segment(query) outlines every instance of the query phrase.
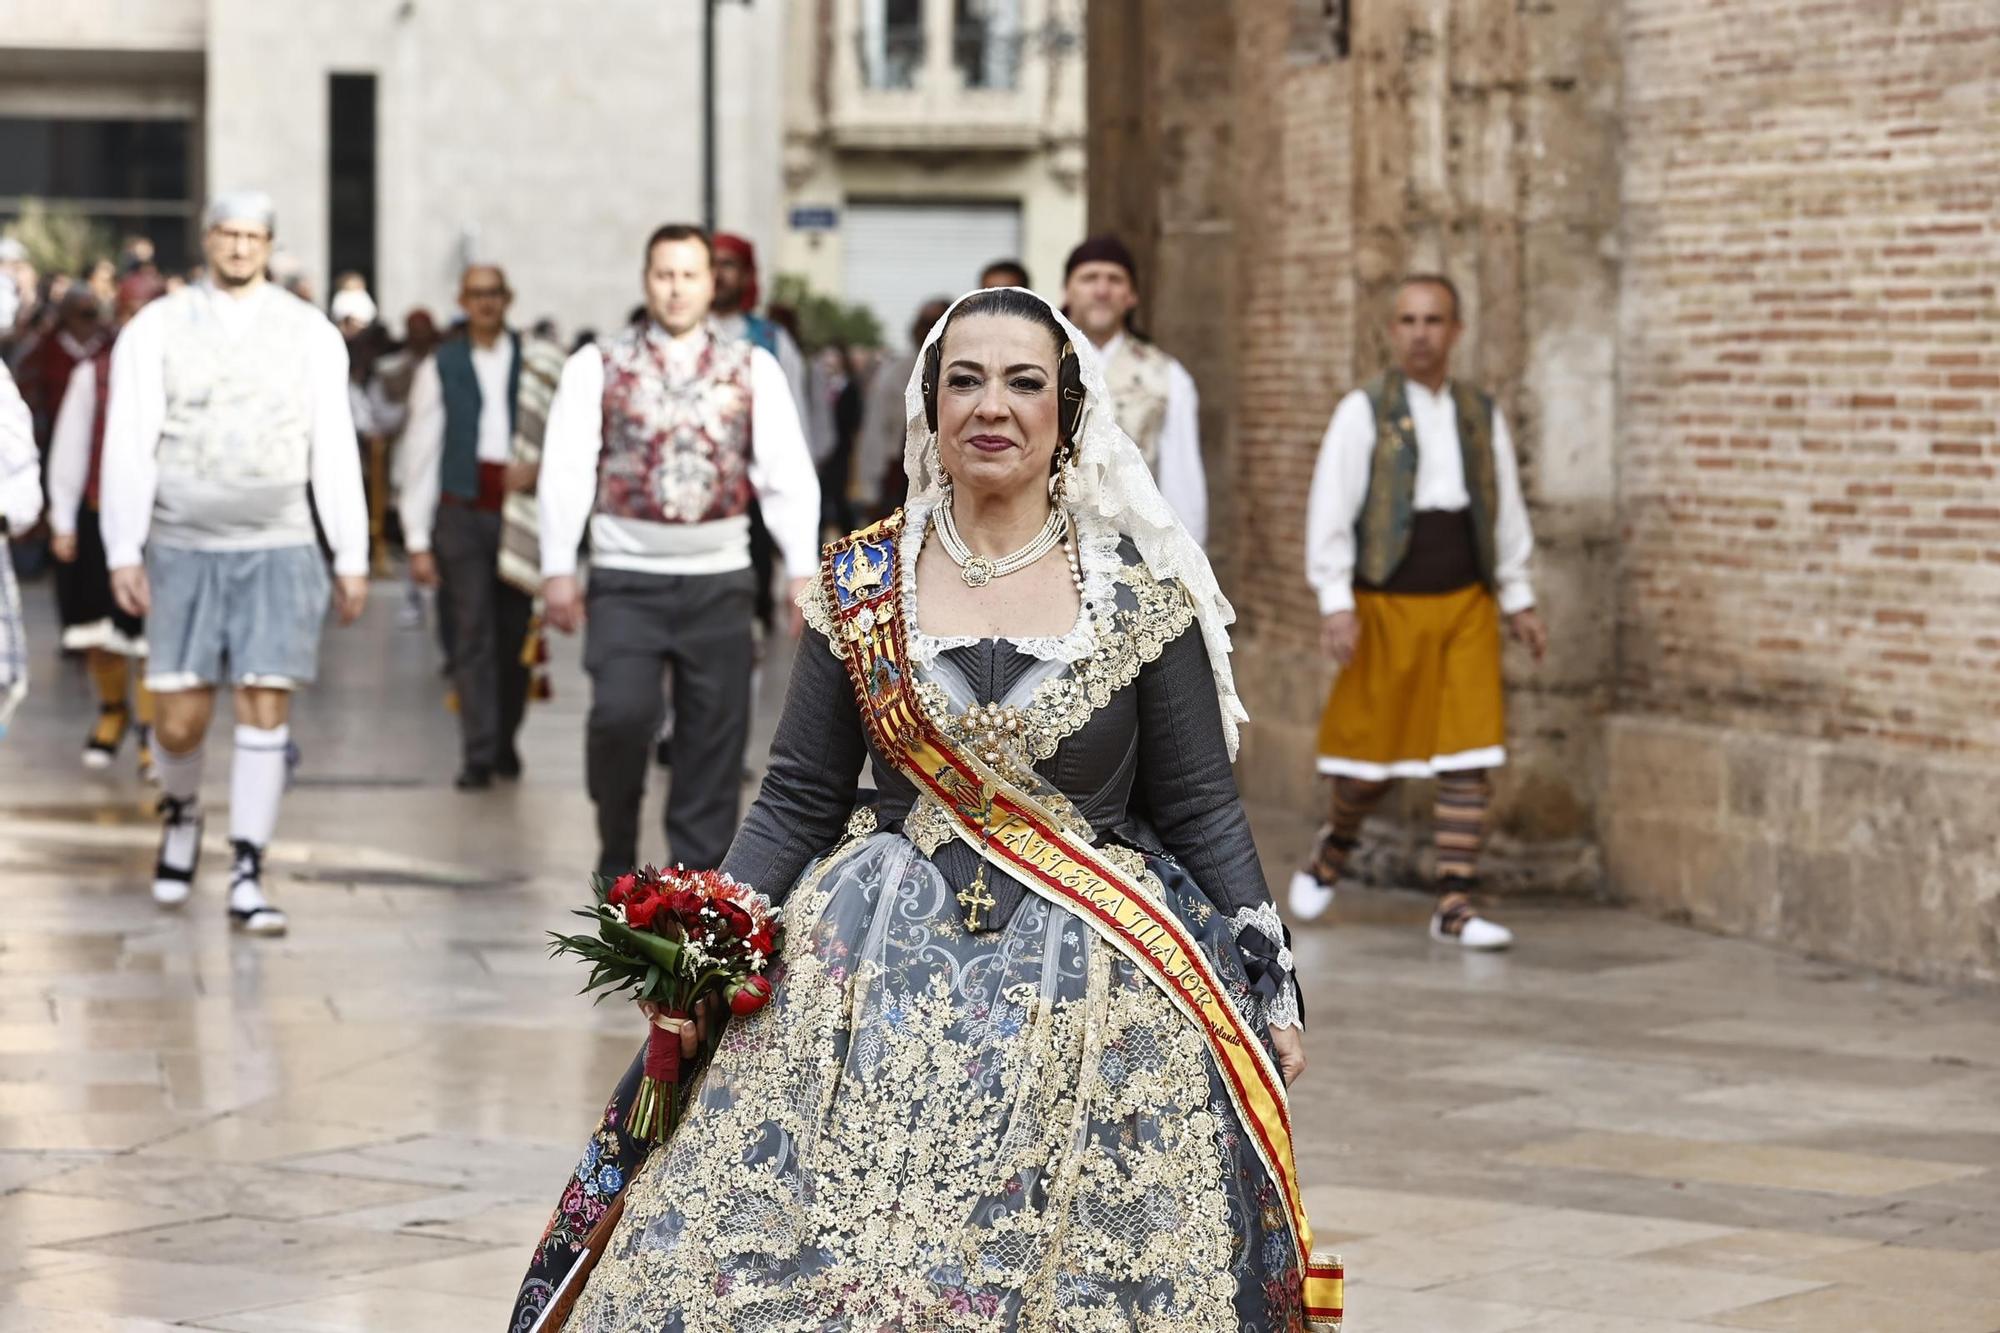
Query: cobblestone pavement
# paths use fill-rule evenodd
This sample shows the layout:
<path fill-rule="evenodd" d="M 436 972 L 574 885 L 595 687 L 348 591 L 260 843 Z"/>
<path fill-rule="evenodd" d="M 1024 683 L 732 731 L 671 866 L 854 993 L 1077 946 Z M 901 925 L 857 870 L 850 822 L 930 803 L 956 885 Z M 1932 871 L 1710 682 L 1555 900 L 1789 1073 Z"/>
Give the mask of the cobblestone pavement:
<path fill-rule="evenodd" d="M 81 672 L 53 660 L 46 586 L 30 587 L 40 680 L 0 763 L 0 1333 L 151 1333 L 174 1327 L 273 1333 L 361 1329 L 419 1333 L 502 1328 L 508 1300 L 559 1184 L 640 1033 L 628 1010 L 575 997 L 576 967 L 546 959 L 541 939 L 578 897 L 594 844 L 580 769 L 584 690 L 573 643 L 559 644 L 556 701 L 535 711 L 526 732 L 527 781 L 471 797 L 451 791 L 455 738 L 427 634 L 395 628 L 396 588 L 382 583 L 364 625 L 327 636 L 328 678 L 296 719 L 305 760 L 271 858 L 294 933 L 278 943 L 232 939 L 223 922 L 218 842 L 188 911 L 162 916 L 144 892 L 156 832 L 128 769 L 87 776 L 75 760 L 91 712 Z M 1333 925 L 1301 934 L 1312 1067 L 1294 1100 L 1312 1218 L 1348 1262 L 1353 1333 L 1680 1333 L 1724 1329 L 1987 1333 L 2000 1328 L 2000 997 L 1921 988 L 1580 904 L 1517 905 L 1506 917 L 1523 939 L 1510 956 L 1468 958 L 1427 941 L 1419 897 L 1344 893 Z M 1259 819 L 1275 880 L 1306 829 L 1276 817 Z M 227 732 L 217 728 L 210 801 L 226 801 Z M 767 727 L 782 685 L 776 666 L 761 686 Z"/>

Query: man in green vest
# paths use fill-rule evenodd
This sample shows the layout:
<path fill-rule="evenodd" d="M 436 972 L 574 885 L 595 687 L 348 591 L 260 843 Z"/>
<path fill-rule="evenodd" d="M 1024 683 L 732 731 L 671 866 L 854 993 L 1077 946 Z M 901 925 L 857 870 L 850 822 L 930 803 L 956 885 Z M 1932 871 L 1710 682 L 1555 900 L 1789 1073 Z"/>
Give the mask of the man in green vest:
<path fill-rule="evenodd" d="M 1318 768 L 1332 780 L 1331 812 L 1311 861 L 1293 877 L 1289 901 L 1295 919 L 1309 920 L 1326 911 L 1364 820 L 1399 778 L 1434 778 L 1437 905 L 1429 930 L 1435 939 L 1473 949 L 1505 949 L 1512 932 L 1478 914 L 1473 899 L 1491 792 L 1488 772 L 1505 761 L 1500 626 L 1541 661 L 1548 642 L 1528 575 L 1534 542 L 1507 428 L 1490 395 L 1449 377 L 1450 354 L 1462 331 L 1457 291 L 1447 277 L 1420 273 L 1399 284 L 1389 333 L 1397 367 L 1343 398 L 1323 439 L 1308 501 L 1307 573 L 1320 601 L 1323 649 L 1340 669 L 1321 721 Z"/>
<path fill-rule="evenodd" d="M 498 777 L 517 778 L 522 768 L 515 741 L 529 695 L 531 672 L 524 651 L 530 631 L 534 597 L 502 573 L 509 496 L 532 496 L 537 484 L 541 413 L 560 371 L 560 350 L 525 339 L 505 323 L 512 294 L 498 265 L 474 264 L 461 275 L 460 304 L 466 315 L 463 335 L 446 340 L 415 372 L 410 392 L 409 419 L 402 442 L 400 513 L 415 583 L 446 588 L 441 604 L 452 619 L 452 669 L 462 741 L 462 766 L 454 784 L 461 790 L 484 790 Z M 533 440 L 517 440 L 531 417 Z"/>

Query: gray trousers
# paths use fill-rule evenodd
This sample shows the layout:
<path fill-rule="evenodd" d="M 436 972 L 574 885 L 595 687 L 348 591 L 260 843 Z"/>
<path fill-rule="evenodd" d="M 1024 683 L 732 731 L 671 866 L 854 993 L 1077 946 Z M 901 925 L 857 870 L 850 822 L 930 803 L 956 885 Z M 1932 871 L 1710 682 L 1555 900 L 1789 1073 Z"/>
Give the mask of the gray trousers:
<path fill-rule="evenodd" d="M 637 864 L 638 826 L 647 770 L 663 708 L 662 673 L 671 664 L 675 724 L 670 744 L 671 778 L 664 818 L 669 860 L 697 870 L 719 866 L 734 836 L 741 810 L 741 779 L 749 729 L 753 659 L 752 617 L 755 579 L 750 570 L 679 577 L 600 568 L 592 573 L 587 594 L 585 665 L 594 685 L 587 727 L 586 774 L 599 825 L 599 873 L 621 873 Z"/>
<path fill-rule="evenodd" d="M 435 553 L 446 595 L 439 600 L 441 615 L 451 617 L 453 679 L 458 697 L 463 761 L 466 768 L 492 771 L 512 751 L 524 715 L 531 673 L 521 658 L 532 611 L 532 598 L 499 578 L 497 568 L 502 516 L 446 503 L 438 509 L 434 537 Z"/>

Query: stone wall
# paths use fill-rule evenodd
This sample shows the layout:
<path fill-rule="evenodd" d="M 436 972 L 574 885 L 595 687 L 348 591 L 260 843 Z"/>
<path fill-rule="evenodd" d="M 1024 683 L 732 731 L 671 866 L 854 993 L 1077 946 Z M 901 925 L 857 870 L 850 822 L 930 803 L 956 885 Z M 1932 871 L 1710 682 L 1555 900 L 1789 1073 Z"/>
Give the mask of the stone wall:
<path fill-rule="evenodd" d="M 1239 777 L 1250 796 L 1314 810 L 1313 725 L 1327 682 L 1301 566 L 1304 495 L 1320 435 L 1339 393 L 1383 364 L 1383 323 L 1397 275 L 1417 267 L 1451 272 L 1466 297 L 1458 370 L 1495 391 L 1514 425 L 1537 542 L 1536 584 L 1555 644 L 1540 670 L 1509 649 L 1510 749 L 1490 867 L 1501 884 L 1585 888 L 1710 926 L 1932 977 L 1995 976 L 2000 898 L 2000 708 L 2000 352 L 1997 341 L 2000 24 L 1984 0 L 1625 1 L 1378 0 L 1356 5 L 1344 52 L 1323 0 L 1093 0 L 1092 219 L 1131 232 L 1149 258 L 1177 224 L 1190 239 L 1147 285 L 1159 335 L 1201 379 L 1212 488 L 1221 496 L 1211 549 L 1239 611 L 1237 671 L 1252 716 Z M 1412 789 L 1378 836 L 1366 873 L 1399 880 L 1422 872 L 1426 792 Z M 1218 350 L 1203 340 L 1227 308 L 1232 337 Z M 1228 144 L 1230 172 L 1194 160 Z"/>
<path fill-rule="evenodd" d="M 1317 654 L 1317 607 L 1302 574 L 1305 499 L 1320 439 L 1340 395 L 1385 364 L 1384 328 L 1396 278 L 1413 267 L 1447 269 L 1460 282 L 1468 325 L 1460 369 L 1498 393 L 1513 422 L 1542 551 L 1540 577 L 1557 642 L 1541 669 L 1509 656 L 1516 760 L 1501 780 L 1496 847 L 1500 877 L 1568 888 L 1594 888 L 1597 874 L 1589 833 L 1601 760 L 1597 719 L 1608 699 L 1612 583 L 1603 553 L 1613 531 L 1610 355 L 1615 333 L 1615 52 L 1610 21 L 1594 11 L 1523 14 L 1478 0 L 1422 0 L 1361 6 L 1344 45 L 1319 4 L 1097 0 L 1092 6 L 1092 225 L 1123 229 L 1159 271 L 1144 293 L 1156 336 L 1189 364 L 1200 385 L 1212 495 L 1211 554 L 1236 605 L 1238 681 L 1252 716 L 1239 775 L 1251 797 L 1315 809 L 1323 799 L 1313 765 L 1315 727 L 1331 674 Z M 1392 854 L 1370 864 L 1391 879 L 1421 874 L 1422 829 L 1407 819 L 1388 833 Z M 1421 811 L 1426 793 L 1404 792 L 1406 812 Z"/>

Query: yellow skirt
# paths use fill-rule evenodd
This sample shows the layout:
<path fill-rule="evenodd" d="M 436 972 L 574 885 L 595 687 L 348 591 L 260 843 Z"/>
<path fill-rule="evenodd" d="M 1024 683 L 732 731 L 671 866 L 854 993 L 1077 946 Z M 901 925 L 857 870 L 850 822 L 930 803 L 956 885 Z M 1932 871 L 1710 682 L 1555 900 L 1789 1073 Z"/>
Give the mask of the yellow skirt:
<path fill-rule="evenodd" d="M 1453 593 L 1422 595 L 1356 592 L 1359 639 L 1354 656 L 1335 681 L 1321 721 L 1318 744 L 1319 772 L 1374 781 L 1498 766 L 1506 760 L 1498 603 L 1485 586 L 1473 585 Z"/>

